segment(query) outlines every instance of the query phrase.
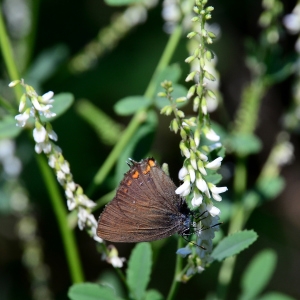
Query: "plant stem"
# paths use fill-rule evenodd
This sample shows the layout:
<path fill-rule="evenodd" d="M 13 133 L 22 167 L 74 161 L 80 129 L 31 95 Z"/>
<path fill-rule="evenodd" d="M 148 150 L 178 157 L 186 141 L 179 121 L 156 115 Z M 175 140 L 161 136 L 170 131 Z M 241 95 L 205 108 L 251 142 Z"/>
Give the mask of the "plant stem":
<path fill-rule="evenodd" d="M 170 289 L 166 300 L 173 300 L 175 297 L 179 287 L 180 283 L 179 279 L 178 277 L 180 276 L 182 269 L 182 262 L 183 260 L 181 256 L 177 254 L 176 258 L 175 269 L 173 281 Z M 179 249 L 183 247 L 183 240 L 180 236 L 178 239 L 178 244 L 177 249 Z"/>
<path fill-rule="evenodd" d="M 141 110 L 137 111 L 131 120 L 128 126 L 111 152 L 101 167 L 96 174 L 92 183 L 87 190 L 87 194 L 89 195 L 93 193 L 98 185 L 102 183 L 114 165 L 118 158 L 120 154 L 123 150 L 131 138 L 139 127 L 145 120 L 147 116 L 147 112 L 146 108 Z M 147 88 L 144 95 L 146 97 L 152 99 L 156 90 L 157 84 L 157 78 L 160 73 L 169 63 L 179 41 L 181 36 L 182 30 L 178 25 L 173 32 L 164 51 Z"/>
<path fill-rule="evenodd" d="M 3 15 L 0 6 L 0 46 L 5 64 L 11 81 L 14 80 L 20 79 L 19 73 L 16 66 L 14 57 L 13 56 L 13 52 L 8 36 L 5 26 L 3 18 Z M 18 85 L 13 89 L 15 93 L 16 99 L 20 99 L 20 98 L 22 94 L 22 86 Z"/>
<path fill-rule="evenodd" d="M 67 216 L 68 214 L 63 200 L 58 189 L 57 183 L 55 179 L 44 158 L 40 155 L 35 155 L 42 175 L 51 200 L 54 211 L 56 216 L 62 239 L 67 260 L 69 266 L 70 274 L 73 283 L 78 283 L 84 281 L 84 277 L 82 268 L 74 235 L 74 232 L 68 227 Z"/>

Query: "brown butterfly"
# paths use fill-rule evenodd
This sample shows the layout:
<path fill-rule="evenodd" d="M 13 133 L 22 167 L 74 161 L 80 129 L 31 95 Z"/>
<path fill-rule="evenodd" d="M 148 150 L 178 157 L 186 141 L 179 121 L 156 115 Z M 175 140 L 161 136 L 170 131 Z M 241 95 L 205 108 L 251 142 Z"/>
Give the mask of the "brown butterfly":
<path fill-rule="evenodd" d="M 191 223 L 190 218 L 191 213 L 184 199 L 175 193 L 176 187 L 172 180 L 160 167 L 153 158 L 148 158 L 138 162 L 131 160 L 129 164 L 130 170 L 126 173 L 117 190 L 116 196 L 113 199 L 105 208 L 100 217 L 98 222 L 97 235 L 103 239 L 113 242 L 134 242 L 151 241 L 165 238 L 177 233 L 183 236 L 188 235 Z"/>

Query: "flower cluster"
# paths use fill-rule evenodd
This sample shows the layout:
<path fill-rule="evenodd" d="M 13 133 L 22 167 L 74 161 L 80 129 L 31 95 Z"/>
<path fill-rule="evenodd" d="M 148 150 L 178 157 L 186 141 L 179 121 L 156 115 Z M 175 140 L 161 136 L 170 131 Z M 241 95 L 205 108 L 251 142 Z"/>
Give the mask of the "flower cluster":
<path fill-rule="evenodd" d="M 214 7 L 205 7 L 207 0 L 197 0 L 193 10 L 197 15 L 191 19 L 197 24 L 198 29 L 189 33 L 187 36 L 190 39 L 198 37 L 196 46 L 191 55 L 185 61 L 190 64 L 195 61 L 199 61 L 197 70 L 193 65 L 193 69 L 186 79 L 187 82 L 192 81 L 194 82 L 189 89 L 186 97 L 181 97 L 173 100 L 172 95 L 173 88 L 171 82 L 167 81 L 161 83 L 166 92 L 159 93 L 159 96 L 168 98 L 171 103 L 160 110 L 162 114 L 169 115 L 173 112 L 175 116 L 170 125 L 170 129 L 176 133 L 179 132 L 181 137 L 180 147 L 182 154 L 185 158 L 183 166 L 179 172 L 179 178 L 183 181 L 182 185 L 177 188 L 175 192 L 183 197 L 192 194 L 191 205 L 194 209 L 197 209 L 201 218 L 195 218 L 194 227 L 197 238 L 197 248 L 196 253 L 192 254 L 192 250 L 190 244 L 185 248 L 178 250 L 178 254 L 184 256 L 189 255 L 188 260 L 188 268 L 184 276 L 188 278 L 193 274 L 197 272 L 201 272 L 210 260 L 209 255 L 212 249 L 212 240 L 214 237 L 214 231 L 218 230 L 218 222 L 220 211 L 215 205 L 213 201 L 222 201 L 221 193 L 227 191 L 227 187 L 216 187 L 218 180 L 212 180 L 213 176 L 220 167 L 223 157 L 218 154 L 223 146 L 219 143 L 220 138 L 212 128 L 208 114 L 207 103 L 207 97 L 215 99 L 215 94 L 208 86 L 207 81 L 215 81 L 215 76 L 211 74 L 207 65 L 213 57 L 213 53 L 204 46 L 211 43 L 215 35 L 210 31 L 206 30 L 205 24 L 211 17 L 211 12 Z M 184 112 L 178 109 L 177 105 L 188 100 L 193 100 L 193 107 L 198 116 L 186 118 Z"/>
<path fill-rule="evenodd" d="M 97 226 L 97 222 L 94 216 L 92 215 L 91 210 L 96 204 L 87 197 L 80 186 L 73 181 L 73 177 L 68 162 L 64 157 L 60 148 L 52 142 L 57 140 L 57 136 L 49 122 L 42 122 L 41 115 L 47 119 L 54 117 L 56 114 L 51 111 L 54 93 L 50 91 L 42 96 L 39 96 L 31 86 L 25 84 L 23 80 L 16 80 L 9 84 L 10 88 L 20 83 L 24 88 L 25 92 L 20 99 L 19 110 L 20 114 L 15 117 L 17 121 L 17 126 L 23 127 L 27 124 L 30 117 L 33 117 L 34 121 L 33 137 L 35 142 L 35 151 L 39 154 L 43 152 L 47 155 L 49 166 L 54 169 L 59 183 L 64 188 L 67 199 L 67 204 L 70 211 L 76 209 L 78 213 L 78 226 L 81 230 L 86 228 L 94 240 L 101 243 L 102 239 L 97 236 L 96 232 Z"/>

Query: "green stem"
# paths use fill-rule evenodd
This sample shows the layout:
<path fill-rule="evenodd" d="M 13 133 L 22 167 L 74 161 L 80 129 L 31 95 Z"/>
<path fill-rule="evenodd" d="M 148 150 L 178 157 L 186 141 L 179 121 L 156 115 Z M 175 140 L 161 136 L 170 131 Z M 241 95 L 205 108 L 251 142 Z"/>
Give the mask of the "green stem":
<path fill-rule="evenodd" d="M 175 269 L 173 281 L 167 297 L 167 300 L 173 300 L 175 297 L 179 288 L 180 282 L 178 277 L 180 276 L 182 269 L 182 264 L 183 260 L 181 256 L 177 254 L 176 258 Z M 177 249 L 179 249 L 183 247 L 183 240 L 180 236 L 178 239 L 178 244 Z"/>
<path fill-rule="evenodd" d="M 234 182 L 235 200 L 232 216 L 229 225 L 228 235 L 240 230 L 243 228 L 245 216 L 245 211 L 243 205 L 240 200 L 246 189 L 247 176 L 246 161 L 245 157 L 238 157 L 235 170 Z M 229 284 L 231 281 L 236 260 L 236 257 L 230 257 L 225 259 L 220 269 L 218 280 L 217 295 L 217 299 L 226 299 L 228 291 Z"/>
<path fill-rule="evenodd" d="M 57 183 L 55 179 L 44 158 L 40 155 L 35 155 L 42 175 L 51 200 L 52 204 L 57 220 L 62 238 L 71 276 L 73 283 L 84 282 L 84 277 L 83 272 L 75 239 L 74 232 L 68 227 L 67 218 L 67 211 L 63 200 L 58 189 Z"/>
<path fill-rule="evenodd" d="M 3 15 L 0 6 L 0 47 L 2 52 L 3 58 L 5 64 L 11 81 L 15 80 L 20 79 L 19 73 L 16 66 L 14 57 L 13 56 L 13 52 L 8 36 L 5 26 L 3 18 Z M 16 99 L 20 99 L 20 98 L 22 94 L 22 86 L 18 85 L 13 89 L 15 93 Z"/>
<path fill-rule="evenodd" d="M 93 181 L 91 185 L 87 190 L 88 195 L 92 194 L 95 190 L 97 186 L 101 184 L 107 176 L 130 139 L 134 134 L 139 127 L 145 120 L 147 116 L 147 110 L 143 109 L 135 113 L 133 117 L 128 126 L 111 152 L 95 176 Z M 182 30 L 178 25 L 173 32 L 171 36 L 159 62 L 156 68 L 149 84 L 145 92 L 144 96 L 152 99 L 156 90 L 157 84 L 157 78 L 160 73 L 169 63 L 179 41 L 181 36 Z"/>

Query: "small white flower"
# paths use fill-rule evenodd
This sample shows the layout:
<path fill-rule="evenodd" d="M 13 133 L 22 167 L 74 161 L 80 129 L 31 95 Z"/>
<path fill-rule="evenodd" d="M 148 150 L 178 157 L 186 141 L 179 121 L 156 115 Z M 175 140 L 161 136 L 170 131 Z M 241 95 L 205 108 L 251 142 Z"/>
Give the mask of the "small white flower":
<path fill-rule="evenodd" d="M 69 211 L 72 211 L 75 207 L 76 209 L 76 205 L 77 206 L 75 201 L 70 199 L 67 199 L 67 204 Z"/>
<path fill-rule="evenodd" d="M 117 256 L 112 257 L 110 259 L 110 263 L 111 263 L 113 267 L 117 268 L 121 268 L 123 267 L 123 263 L 125 260 L 125 258 L 121 258 Z"/>
<path fill-rule="evenodd" d="M 66 188 L 65 193 L 66 197 L 69 198 L 74 198 L 74 197 L 73 193 L 70 189 Z"/>
<path fill-rule="evenodd" d="M 295 34 L 299 33 L 300 29 L 300 16 L 294 13 L 293 13 L 286 15 L 283 19 L 283 23 L 284 25 L 288 30 L 291 34 Z"/>
<path fill-rule="evenodd" d="M 103 238 L 102 240 L 99 236 L 95 235 L 94 234 L 93 238 L 96 242 L 103 243 Z"/>
<path fill-rule="evenodd" d="M 220 137 L 215 133 L 213 129 L 210 129 L 206 132 L 205 133 L 206 138 L 212 141 L 219 141 L 220 139 Z"/>
<path fill-rule="evenodd" d="M 70 169 L 69 164 L 65 159 L 64 161 L 60 166 L 61 170 L 66 174 L 69 174 L 70 173 Z"/>
<path fill-rule="evenodd" d="M 48 92 L 42 95 L 42 101 L 44 104 L 48 104 L 54 102 L 54 99 L 51 98 L 54 96 L 54 93 L 51 91 Z"/>
<path fill-rule="evenodd" d="M 56 174 L 57 175 L 57 179 L 60 180 L 65 180 L 66 178 L 65 173 L 60 170 L 58 170 Z"/>
<path fill-rule="evenodd" d="M 207 185 L 205 181 L 202 177 L 198 177 L 196 180 L 196 185 L 198 189 L 202 192 L 204 192 L 208 189 Z"/>
<path fill-rule="evenodd" d="M 203 196 L 199 193 L 195 191 L 194 192 L 194 196 L 191 201 L 191 203 L 193 207 L 197 207 L 201 205 L 203 200 Z"/>
<path fill-rule="evenodd" d="M 58 138 L 56 133 L 52 130 L 48 132 L 48 134 L 49 138 L 55 141 L 57 141 Z"/>
<path fill-rule="evenodd" d="M 42 126 L 39 127 L 41 128 L 34 128 L 33 132 L 33 136 L 36 143 L 41 143 L 45 141 L 47 134 L 47 133 L 46 129 Z"/>
<path fill-rule="evenodd" d="M 190 181 L 193 183 L 194 182 L 196 177 L 195 172 L 195 171 L 192 166 L 189 166 L 188 170 L 189 172 L 190 177 Z"/>
<path fill-rule="evenodd" d="M 219 209 L 211 204 L 208 204 L 207 206 L 207 210 L 210 214 L 210 215 L 214 217 L 220 214 L 220 209 Z"/>
<path fill-rule="evenodd" d="M 208 159 L 208 157 L 199 151 L 197 153 L 202 161 L 206 162 Z"/>
<path fill-rule="evenodd" d="M 180 194 L 180 195 L 184 193 L 186 190 L 190 190 L 190 182 L 189 180 L 185 180 L 183 184 L 176 189 L 175 192 L 176 194 Z"/>
<path fill-rule="evenodd" d="M 47 110 L 44 111 L 44 116 L 47 118 L 51 118 L 56 116 L 56 113 L 52 112 L 51 111 L 47 109 Z"/>
<path fill-rule="evenodd" d="M 218 187 L 212 184 L 210 184 L 209 187 L 212 193 L 218 194 L 226 192 L 228 189 L 227 187 Z"/>
<path fill-rule="evenodd" d="M 184 178 L 188 173 L 188 172 L 187 168 L 183 166 L 180 170 L 178 176 L 180 180 L 184 180 Z"/>
<path fill-rule="evenodd" d="M 221 165 L 221 163 L 223 159 L 222 157 L 219 157 L 217 158 L 211 162 L 208 163 L 204 166 L 207 168 L 213 170 L 217 170 Z"/>
<path fill-rule="evenodd" d="M 48 165 L 52 168 L 56 167 L 55 166 L 56 160 L 57 160 L 55 156 L 56 155 L 49 155 L 48 161 Z"/>
<path fill-rule="evenodd" d="M 71 181 L 67 183 L 67 188 L 72 191 L 74 192 L 76 188 L 76 185 L 74 181 Z"/>
<path fill-rule="evenodd" d="M 47 142 L 42 142 L 44 143 L 38 143 L 35 145 L 35 149 L 36 153 L 40 154 L 42 151 L 47 154 L 51 152 L 52 147 L 51 143 Z"/>
<path fill-rule="evenodd" d="M 24 127 L 26 123 L 30 116 L 30 110 L 26 110 L 23 114 L 19 114 L 15 116 L 15 118 L 17 122 L 17 126 L 20 127 Z"/>

